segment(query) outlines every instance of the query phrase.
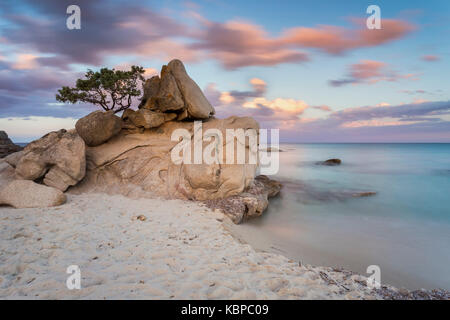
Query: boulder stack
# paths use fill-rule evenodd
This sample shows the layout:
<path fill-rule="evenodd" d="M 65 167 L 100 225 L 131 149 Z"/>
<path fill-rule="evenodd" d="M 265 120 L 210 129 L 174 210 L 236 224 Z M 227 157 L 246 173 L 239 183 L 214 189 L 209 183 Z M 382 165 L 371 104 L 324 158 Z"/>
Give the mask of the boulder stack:
<path fill-rule="evenodd" d="M 210 117 L 215 113 L 214 109 L 205 96 L 199 87 L 188 75 L 183 64 L 180 60 L 175 59 L 162 67 L 161 73 L 161 77 L 155 76 L 148 80 L 144 85 L 144 94 L 139 108 L 166 113 L 173 113 L 177 114 L 177 120 L 190 119 L 206 119 Z"/>
<path fill-rule="evenodd" d="M 208 206 L 222 210 L 238 223 L 248 218 L 261 215 L 268 205 L 268 198 L 277 195 L 281 187 L 279 183 L 262 176 L 256 177 L 258 166 L 258 123 L 251 117 L 231 117 L 224 119 L 214 119 L 214 109 L 198 86 L 188 75 L 181 61 L 173 60 L 161 69 L 161 77 L 154 76 L 144 84 L 144 95 L 138 110 L 126 109 L 120 119 L 111 111 L 106 112 L 96 111 L 78 120 L 75 129 L 52 132 L 26 146 L 23 151 L 12 154 L 0 162 L 0 179 L 5 186 L 0 193 L 0 203 L 7 204 L 20 208 L 59 205 L 65 201 L 64 191 L 71 187 L 72 192 L 102 191 L 137 196 L 149 193 L 168 198 L 186 199 L 206 202 Z M 234 137 L 228 142 L 228 129 L 242 132 L 246 130 L 255 136 L 250 139 Z M 184 152 L 191 149 L 191 161 L 176 161 L 173 157 L 173 149 Z M 198 155 L 196 147 L 202 147 L 200 156 L 204 157 L 204 149 L 213 158 L 213 162 L 192 160 Z M 245 152 L 245 162 L 236 162 L 238 150 Z M 234 150 L 231 163 L 227 158 L 230 145 Z M 188 149 L 180 148 L 180 141 L 189 145 Z M 178 135 L 174 138 L 173 134 L 182 130 L 182 136 Z M 19 180 L 12 181 L 13 174 Z"/>

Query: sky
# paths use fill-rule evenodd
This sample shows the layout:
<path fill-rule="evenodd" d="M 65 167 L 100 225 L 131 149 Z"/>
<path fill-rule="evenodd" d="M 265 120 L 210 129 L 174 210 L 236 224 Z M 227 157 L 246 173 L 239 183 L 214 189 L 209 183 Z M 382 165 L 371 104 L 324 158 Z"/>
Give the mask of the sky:
<path fill-rule="evenodd" d="M 120 0 L 112 1 L 70 0 L 10 1 L 0 0 L 0 130 L 5 130 L 14 142 L 28 142 L 40 137 L 49 131 L 73 127 L 77 119 L 99 108 L 88 104 L 62 104 L 55 100 L 56 90 L 65 85 L 72 86 L 88 69 L 97 70 L 103 67 L 125 69 L 134 64 L 145 67 L 147 77 L 158 74 L 162 65 L 175 58 L 181 59 L 191 77 L 198 83 L 216 110 L 216 116 L 222 118 L 233 115 L 255 117 L 263 128 L 279 128 L 281 142 L 450 142 L 450 2 L 433 0 L 424 1 L 302 0 L 288 1 L 240 0 L 156 1 Z M 69 30 L 66 25 L 68 5 L 77 4 L 81 11 L 81 30 Z M 379 5 L 381 16 L 381 30 L 367 28 L 366 21 L 370 15 L 365 11 L 369 5 Z"/>

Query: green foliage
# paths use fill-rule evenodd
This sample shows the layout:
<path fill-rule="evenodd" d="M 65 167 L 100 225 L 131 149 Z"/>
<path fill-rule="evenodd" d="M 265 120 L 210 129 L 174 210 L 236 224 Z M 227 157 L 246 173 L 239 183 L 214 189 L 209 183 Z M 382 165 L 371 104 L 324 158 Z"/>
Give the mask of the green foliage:
<path fill-rule="evenodd" d="M 56 100 L 60 102 L 70 102 L 68 103 L 85 102 L 100 105 L 105 111 L 112 110 L 116 113 L 126 109 L 130 107 L 132 102 L 132 97 L 137 97 L 141 95 L 141 91 L 137 88 L 142 86 L 144 69 L 139 66 L 132 66 L 130 71 L 122 71 L 113 69 L 103 68 L 98 72 L 93 72 L 92 70 L 88 70 L 85 75 L 85 79 L 78 79 L 74 88 L 63 86 L 56 95 Z"/>

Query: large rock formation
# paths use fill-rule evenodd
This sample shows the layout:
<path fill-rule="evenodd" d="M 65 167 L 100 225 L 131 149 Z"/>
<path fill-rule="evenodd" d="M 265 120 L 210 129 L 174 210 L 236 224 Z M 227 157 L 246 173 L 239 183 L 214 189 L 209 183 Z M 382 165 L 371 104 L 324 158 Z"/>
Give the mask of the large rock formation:
<path fill-rule="evenodd" d="M 78 120 L 76 124 L 76 131 L 83 139 L 88 146 L 96 146 L 101 144 L 105 142 L 118 133 L 122 128 L 122 122 L 120 118 L 114 115 L 113 111 L 104 112 L 100 111 L 95 111 L 84 117 Z"/>
<path fill-rule="evenodd" d="M 87 173 L 85 178 L 74 190 L 111 190 L 115 188 L 119 191 L 126 191 L 129 185 L 137 185 L 143 189 L 164 197 L 198 200 L 202 200 L 223 198 L 239 194 L 250 185 L 256 175 L 257 163 L 226 164 L 226 144 L 232 142 L 224 139 L 221 143 L 224 151 L 222 163 L 206 164 L 208 163 L 197 164 L 175 163 L 171 156 L 171 151 L 180 142 L 171 140 L 172 133 L 178 129 L 187 129 L 192 147 L 194 143 L 194 122 L 186 122 L 168 121 L 158 128 L 138 133 L 128 134 L 124 131 L 106 143 L 96 147 L 87 148 Z M 226 119 L 210 119 L 202 124 L 202 131 L 206 132 L 210 129 L 216 129 L 226 138 L 226 129 L 259 129 L 258 123 L 252 118 L 231 117 Z M 257 153 L 257 146 L 252 149 L 248 142 L 234 139 L 235 155 L 242 146 L 248 159 L 251 153 Z M 211 142 L 203 141 L 202 146 L 204 151 Z M 213 151 L 213 155 L 219 156 Z"/>
<path fill-rule="evenodd" d="M 19 146 L 14 144 L 9 138 L 6 132 L 4 131 L 0 131 L 0 158 L 6 157 L 7 156 L 12 153 L 22 150 L 23 148 Z"/>
<path fill-rule="evenodd" d="M 32 142 L 25 147 L 23 151 L 23 155 L 17 163 L 15 171 L 17 176 L 23 179 L 30 180 L 35 180 L 43 177 L 43 183 L 47 185 L 63 191 L 79 182 L 84 177 L 86 168 L 85 155 L 85 144 L 83 140 L 74 130 L 67 131 L 63 129 L 58 131 L 52 132 L 37 140 Z"/>
<path fill-rule="evenodd" d="M 29 181 L 15 181 L 5 189 L 2 202 L 18 207 L 57 205 L 62 202 L 61 191 L 66 191 L 70 185 L 72 192 L 101 191 L 137 196 L 150 194 L 171 198 L 205 201 L 209 207 L 221 209 L 237 223 L 249 218 L 261 215 L 268 205 L 268 198 L 277 195 L 282 185 L 263 176 L 256 178 L 258 163 L 258 124 L 253 118 L 232 116 L 226 119 L 213 118 L 214 110 L 197 85 L 187 74 L 180 60 L 172 60 L 167 66 L 163 66 L 160 77 L 149 78 L 144 87 L 144 96 L 138 110 L 125 110 L 120 119 L 111 112 L 96 111 L 82 118 L 76 124 L 76 130 L 52 132 L 26 146 L 23 151 L 11 155 L 0 163 L 0 179 L 3 183 L 11 181 L 14 171 L 16 178 L 30 180 L 61 190 L 60 191 Z M 26 192 L 32 192 L 42 196 L 26 197 Z"/>
<path fill-rule="evenodd" d="M 15 180 L 8 183 L 0 189 L 0 204 L 4 204 L 12 206 L 16 208 L 25 208 L 48 207 L 61 205 L 66 202 L 66 197 L 64 193 L 54 188 L 35 183 L 35 182 L 27 180 Z"/>
<path fill-rule="evenodd" d="M 144 93 L 142 101 L 139 108 L 148 109 L 154 111 L 174 113 L 178 114 L 178 120 L 189 119 L 207 119 L 215 113 L 214 109 L 206 98 L 201 90 L 198 86 L 188 75 L 182 62 L 176 59 L 169 62 L 168 66 L 163 66 L 161 73 L 161 78 L 155 76 L 145 82 L 144 89 Z"/>

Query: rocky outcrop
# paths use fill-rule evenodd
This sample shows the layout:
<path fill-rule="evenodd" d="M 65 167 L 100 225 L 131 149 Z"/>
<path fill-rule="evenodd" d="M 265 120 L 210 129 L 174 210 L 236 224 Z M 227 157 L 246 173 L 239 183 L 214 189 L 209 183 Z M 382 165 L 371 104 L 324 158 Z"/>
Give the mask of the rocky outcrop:
<path fill-rule="evenodd" d="M 107 141 L 112 137 L 118 133 L 119 133 L 122 128 L 122 122 L 120 118 L 114 115 L 114 111 L 109 111 L 105 112 L 101 111 L 95 111 L 84 117 L 78 120 L 75 127 L 77 132 L 88 146 L 96 146 L 101 144 Z"/>
<path fill-rule="evenodd" d="M 144 87 L 144 93 L 142 101 L 139 107 L 140 108 L 167 113 L 176 113 L 178 116 L 177 120 L 190 119 L 207 119 L 215 113 L 214 109 L 204 95 L 199 87 L 188 75 L 182 62 L 176 59 L 169 62 L 168 66 L 163 66 L 161 73 L 161 78 L 155 76 L 145 82 Z"/>
<path fill-rule="evenodd" d="M 144 87 L 144 96 L 138 110 L 126 109 L 120 119 L 111 112 L 96 111 L 78 120 L 75 129 L 68 131 L 64 129 L 50 133 L 26 146 L 24 150 L 11 155 L 0 163 L 0 179 L 2 184 L 11 182 L 12 178 L 24 179 L 8 187 L 5 203 L 18 207 L 47 206 L 61 203 L 61 191 L 65 191 L 72 185 L 71 192 L 79 193 L 93 191 L 124 194 L 136 197 L 149 195 L 175 199 L 210 201 L 212 205 L 222 208 L 238 223 L 248 218 L 261 215 L 268 205 L 268 198 L 277 195 L 282 185 L 263 176 L 255 178 L 258 166 L 258 123 L 251 117 L 230 117 L 226 119 L 213 118 L 214 109 L 195 82 L 188 76 L 181 60 L 172 60 L 167 66 L 163 66 L 160 77 L 149 78 Z M 25 196 L 27 190 L 46 196 L 39 198 Z M 12 190 L 26 190 L 18 192 L 18 197 L 13 197 Z M 230 128 L 233 133 L 239 137 L 230 137 Z"/>
<path fill-rule="evenodd" d="M 238 224 L 250 218 L 260 216 L 268 206 L 269 202 L 269 198 L 274 197 L 278 195 L 282 187 L 281 183 L 270 179 L 267 176 L 261 175 L 256 177 L 248 187 L 241 193 L 227 198 L 206 200 L 205 203 L 210 209 L 218 209 L 230 217 L 234 223 Z"/>
<path fill-rule="evenodd" d="M 0 204 L 12 206 L 16 208 L 25 208 L 48 207 L 57 206 L 66 203 L 66 197 L 64 193 L 54 188 L 46 186 L 27 180 L 15 180 L 6 184 L 0 191 Z"/>
<path fill-rule="evenodd" d="M 0 131 L 0 158 L 4 158 L 10 154 L 17 152 L 23 149 L 23 148 L 19 146 L 14 144 L 9 138 L 6 132 L 4 131 Z"/>
<path fill-rule="evenodd" d="M 81 191 L 96 189 L 101 190 L 109 190 L 116 189 L 120 192 L 125 192 L 129 184 L 134 185 L 163 197 L 198 200 L 216 199 L 237 195 L 250 185 L 256 174 L 257 164 L 226 164 L 226 158 L 221 163 L 209 164 L 190 164 L 182 163 L 176 164 L 171 157 L 171 151 L 180 142 L 171 140 L 172 133 L 177 129 L 185 129 L 189 134 L 191 145 L 193 145 L 194 133 L 194 122 L 168 121 L 155 130 L 146 130 L 142 133 L 127 134 L 123 132 L 101 146 L 87 148 L 87 173 L 85 179 L 74 189 Z M 205 132 L 210 129 L 217 129 L 226 137 L 226 129 L 258 129 L 258 123 L 252 118 L 231 117 L 226 119 L 210 119 L 202 124 L 202 131 Z M 235 143 L 235 149 L 243 147 L 247 155 L 258 150 L 252 150 L 247 141 L 237 141 Z M 203 142 L 203 151 L 212 142 Z M 225 150 L 227 141 L 223 140 L 222 145 Z M 227 157 L 224 151 L 223 157 Z"/>
<path fill-rule="evenodd" d="M 253 119 L 248 117 L 230 117 L 226 119 L 213 118 L 214 110 L 194 81 L 188 75 L 180 60 L 172 60 L 167 66 L 163 66 L 160 77 L 154 76 L 144 84 L 144 96 L 138 110 L 125 110 L 122 115 L 123 130 L 103 144 L 88 147 L 86 151 L 87 172 L 85 178 L 70 191 L 76 193 L 95 191 L 123 194 L 133 196 L 144 195 L 148 192 L 162 197 L 206 201 L 212 206 L 223 209 L 237 223 L 249 218 L 261 215 L 268 205 L 268 198 L 276 195 L 280 190 L 280 184 L 261 175 L 256 180 L 258 151 L 257 134 L 260 125 Z M 182 141 L 190 146 L 191 162 L 177 161 L 172 157 L 174 153 L 180 155 L 180 137 L 171 137 L 178 130 L 183 130 L 188 135 L 182 137 Z M 250 139 L 227 139 L 227 129 L 253 130 L 256 142 L 250 146 Z M 200 156 L 204 155 L 205 150 L 214 155 L 211 163 L 202 158 L 200 163 L 194 163 L 195 144 L 202 146 Z M 244 150 L 246 161 L 237 163 L 237 149 Z M 234 154 L 230 163 L 226 149 L 233 145 Z M 202 139 L 202 135 L 207 132 L 214 132 L 208 139 Z M 203 119 L 196 124 L 194 119 Z M 248 161 L 252 155 L 255 161 Z M 210 146 L 220 140 L 218 145 Z M 223 140 L 217 139 L 220 135 Z"/>
<path fill-rule="evenodd" d="M 318 165 L 335 166 L 339 165 L 343 162 L 339 159 L 335 158 L 333 159 L 329 159 L 325 161 L 319 162 L 317 162 Z"/>
<path fill-rule="evenodd" d="M 37 140 L 32 142 L 25 147 L 23 151 L 23 155 L 17 163 L 15 171 L 17 176 L 23 179 L 30 180 L 35 180 L 43 178 L 43 183 L 47 185 L 63 191 L 79 182 L 84 177 L 86 168 L 85 155 L 85 143 L 75 130 L 67 131 L 63 129 L 58 131 L 52 132 Z"/>

